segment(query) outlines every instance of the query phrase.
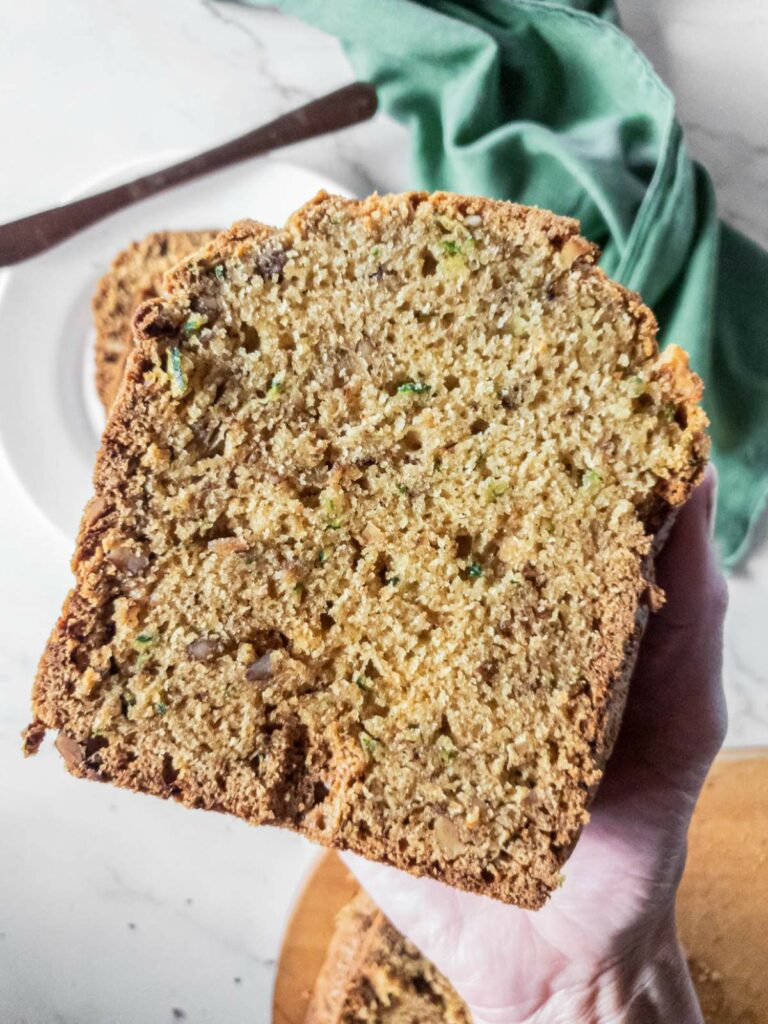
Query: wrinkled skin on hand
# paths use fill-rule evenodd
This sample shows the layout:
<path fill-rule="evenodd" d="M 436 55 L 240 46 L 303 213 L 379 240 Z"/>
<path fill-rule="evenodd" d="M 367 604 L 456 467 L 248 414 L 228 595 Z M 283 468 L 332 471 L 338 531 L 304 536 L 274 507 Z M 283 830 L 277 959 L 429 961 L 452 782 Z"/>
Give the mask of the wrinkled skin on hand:
<path fill-rule="evenodd" d="M 640 651 L 621 732 L 592 809 L 592 816 L 564 870 L 565 882 L 542 910 L 533 913 L 458 891 L 431 880 L 413 878 L 391 868 L 347 854 L 344 861 L 391 920 L 443 971 L 472 1009 L 476 1021 L 504 1024 L 617 1020 L 652 1022 L 670 1019 L 685 1024 L 701 1019 L 674 933 L 674 898 L 684 865 L 689 821 L 706 773 L 724 737 L 726 716 L 721 683 L 722 628 L 727 594 L 709 540 L 716 485 L 712 470 L 679 515 L 657 565 L 658 582 L 667 593 L 667 603 L 651 620 Z"/>

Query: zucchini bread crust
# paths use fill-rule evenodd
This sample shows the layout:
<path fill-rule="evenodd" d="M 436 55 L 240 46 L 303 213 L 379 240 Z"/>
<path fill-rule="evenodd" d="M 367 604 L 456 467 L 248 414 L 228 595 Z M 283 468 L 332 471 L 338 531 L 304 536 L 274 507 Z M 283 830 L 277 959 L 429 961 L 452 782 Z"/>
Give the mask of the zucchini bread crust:
<path fill-rule="evenodd" d="M 50 727 L 71 773 L 293 829 L 310 838 L 532 909 L 544 904 L 576 839 L 618 728 L 635 653 L 650 606 L 662 599 L 651 577 L 655 538 L 701 477 L 708 450 L 700 384 L 677 347 L 658 355 L 655 320 L 646 306 L 595 267 L 596 248 L 578 236 L 576 222 L 514 204 L 448 194 L 409 193 L 354 202 L 320 194 L 279 230 L 244 221 L 170 272 L 164 295 L 138 311 L 135 347 L 106 430 L 73 562 L 76 584 L 40 663 L 26 744 L 31 753 Z"/>

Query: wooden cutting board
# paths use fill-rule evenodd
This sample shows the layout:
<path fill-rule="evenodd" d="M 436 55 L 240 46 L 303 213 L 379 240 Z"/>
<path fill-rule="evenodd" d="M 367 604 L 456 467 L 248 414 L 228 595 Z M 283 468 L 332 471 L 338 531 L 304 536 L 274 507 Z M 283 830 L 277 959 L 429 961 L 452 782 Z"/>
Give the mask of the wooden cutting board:
<path fill-rule="evenodd" d="M 768 747 L 726 751 L 713 765 L 698 805 L 690 831 L 688 861 L 678 898 L 678 924 L 683 944 L 688 954 L 707 1024 L 768 1024 Z M 277 971 L 273 1005 L 273 1024 L 303 1024 L 310 995 L 326 954 L 337 912 L 357 892 L 357 884 L 333 852 L 322 853 L 300 894 L 286 932 Z"/>
<path fill-rule="evenodd" d="M 768 747 L 740 751 L 728 751 L 716 761 L 705 784 L 689 833 L 688 859 L 677 902 L 678 926 L 707 1024 L 768 1024 Z"/>
<path fill-rule="evenodd" d="M 278 964 L 273 1001 L 273 1024 L 303 1024 L 312 989 L 325 957 L 332 934 L 337 913 L 358 892 L 358 885 L 333 851 L 324 851 L 319 857 L 300 893 L 287 927 Z"/>

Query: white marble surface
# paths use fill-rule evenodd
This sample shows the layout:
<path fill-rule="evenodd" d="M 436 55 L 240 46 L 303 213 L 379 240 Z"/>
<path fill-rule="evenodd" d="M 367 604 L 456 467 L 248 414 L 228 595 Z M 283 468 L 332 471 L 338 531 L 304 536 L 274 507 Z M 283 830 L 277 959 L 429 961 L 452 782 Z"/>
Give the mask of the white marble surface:
<path fill-rule="evenodd" d="M 273 968 L 285 917 L 314 851 L 295 837 L 72 780 L 49 749 L 28 763 L 20 757 L 18 733 L 27 720 L 28 692 L 37 657 L 69 583 L 68 545 L 49 529 L 0 463 L 0 1009 L 3 1024 L 157 1024 L 182 1018 L 197 1024 L 268 1022 Z M 336 42 L 280 14 L 197 0 L 80 0 L 76 5 L 58 0 L 0 0 L 0 220 L 52 204 L 108 168 L 156 152 L 209 145 L 245 130 L 281 110 L 347 81 L 350 74 Z M 768 244 L 768 124 L 763 106 L 768 90 L 768 7 L 760 0 L 626 0 L 621 5 L 629 29 L 677 93 L 692 148 L 712 168 L 724 211 L 756 238 Z M 757 551 L 731 582 L 725 676 L 731 716 L 729 744 L 768 743 L 768 714 L 765 624 L 768 619 L 768 547 L 764 525 Z M 294 148 L 286 157 L 325 172 L 355 192 L 396 188 L 408 184 L 403 131 L 382 117 L 343 135 Z M 35 344 L 31 339 L 2 339 L 2 344 Z"/>

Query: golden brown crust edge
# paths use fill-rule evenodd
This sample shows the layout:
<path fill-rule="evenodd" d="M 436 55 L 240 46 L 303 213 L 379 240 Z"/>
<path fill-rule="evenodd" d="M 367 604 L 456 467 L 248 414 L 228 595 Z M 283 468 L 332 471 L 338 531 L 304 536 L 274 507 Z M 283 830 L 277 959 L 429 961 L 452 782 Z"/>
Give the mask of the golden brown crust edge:
<path fill-rule="evenodd" d="M 130 459 L 123 440 L 131 422 L 131 410 L 140 393 L 144 361 L 151 357 L 161 303 L 151 302 L 143 306 L 137 318 L 138 340 L 126 367 L 125 379 L 105 433 L 95 475 L 96 494 L 85 511 L 72 566 L 78 578 L 40 663 L 34 689 L 34 721 L 27 733 L 27 752 L 34 752 L 46 728 L 63 728 L 55 712 L 55 691 L 70 685 L 78 670 L 69 662 L 78 637 L 105 628 L 100 616 L 97 546 L 114 510 L 109 503 L 107 483 L 125 476 Z M 430 874 L 455 887 L 475 891 L 533 909 L 540 907 L 557 884 L 559 869 L 570 852 L 601 774 L 598 767 L 590 779 L 573 779 L 574 806 L 578 807 L 577 820 L 565 821 L 562 834 L 554 838 L 552 853 L 535 870 L 509 879 L 496 877 L 483 886 L 449 864 L 437 869 L 406 862 L 396 847 L 373 838 L 367 842 L 344 842 L 345 847 L 418 875 Z M 595 718 L 592 742 L 598 765 L 606 762 L 618 730 L 636 651 L 648 613 L 643 596 L 650 584 L 650 557 L 644 575 L 635 580 L 635 592 L 620 610 L 593 671 Z M 572 243 L 574 257 L 592 265 L 597 249 L 577 235 L 578 224 L 549 213 L 482 199 L 439 194 L 410 193 L 395 197 L 373 197 L 355 204 L 355 215 L 375 221 L 383 206 L 401 208 L 404 216 L 421 201 L 440 204 L 441 211 L 482 212 L 502 224 L 523 219 L 531 230 L 542 231 L 562 248 Z M 697 403 L 702 387 L 678 349 L 660 365 L 669 365 L 675 386 L 686 415 L 702 425 L 694 446 L 697 464 L 687 479 L 678 477 L 662 497 L 664 508 L 651 509 L 653 530 L 660 536 L 661 524 L 671 510 L 685 500 L 702 475 L 707 449 L 704 415 Z M 117 784 L 179 800 L 187 805 L 225 810 L 209 795 L 168 783 L 159 769 L 138 773 L 135 767 L 129 772 L 114 771 L 109 779 Z M 254 238 L 265 239 L 275 230 L 243 221 L 222 234 L 201 253 L 205 259 L 249 245 Z M 81 777 L 100 777 L 98 751 L 71 736 L 62 741 L 69 749 L 68 770 Z M 611 281 L 609 286 L 635 313 L 646 344 L 655 352 L 656 322 L 637 297 Z M 294 215 L 288 225 L 304 234 L 323 213 L 326 205 L 345 201 L 321 194 Z M 189 279 L 189 260 L 169 274 L 165 283 L 173 303 L 174 293 L 182 293 Z M 306 822 L 298 829 L 317 842 L 330 843 Z M 270 820 L 257 814 L 243 816 L 255 823 Z M 598 267 L 591 271 L 608 280 Z"/>

